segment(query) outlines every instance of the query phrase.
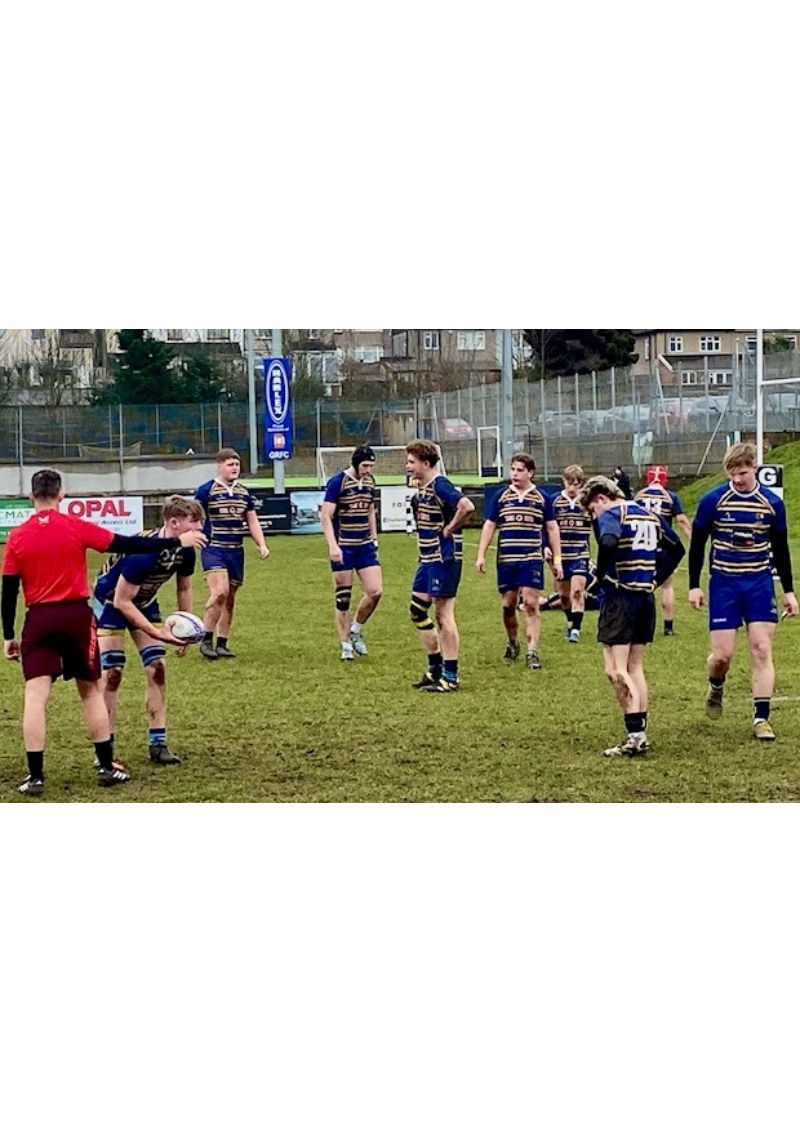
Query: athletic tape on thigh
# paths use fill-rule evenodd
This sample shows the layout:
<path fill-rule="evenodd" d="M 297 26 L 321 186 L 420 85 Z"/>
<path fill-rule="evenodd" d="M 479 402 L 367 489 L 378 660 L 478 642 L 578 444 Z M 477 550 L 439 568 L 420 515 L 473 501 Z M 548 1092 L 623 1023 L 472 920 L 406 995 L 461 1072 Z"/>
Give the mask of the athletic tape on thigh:
<path fill-rule="evenodd" d="M 352 595 L 352 586 L 344 585 L 337 585 L 335 591 L 335 604 L 337 611 L 346 612 L 350 607 Z"/>
<path fill-rule="evenodd" d="M 122 650 L 109 650 L 101 653 L 101 668 L 104 670 L 115 668 L 124 668 L 126 661 L 126 653 Z"/>
<path fill-rule="evenodd" d="M 432 604 L 431 600 L 426 602 L 416 597 L 412 597 L 410 608 L 410 616 L 413 623 L 419 631 L 425 631 L 432 630 L 434 626 L 430 618 L 429 613 Z"/>
<path fill-rule="evenodd" d="M 140 655 L 142 663 L 145 667 L 157 661 L 165 658 L 166 654 L 166 649 L 162 644 L 146 646 L 140 650 Z"/>

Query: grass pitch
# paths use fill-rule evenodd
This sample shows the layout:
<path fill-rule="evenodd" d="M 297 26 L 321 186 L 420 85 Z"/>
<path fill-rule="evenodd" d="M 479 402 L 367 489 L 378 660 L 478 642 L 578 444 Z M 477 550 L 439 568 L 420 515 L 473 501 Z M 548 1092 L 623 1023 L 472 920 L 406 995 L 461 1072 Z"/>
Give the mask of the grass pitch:
<path fill-rule="evenodd" d="M 777 688 L 772 717 L 779 739 L 769 746 L 751 739 L 749 669 L 743 639 L 727 684 L 725 714 L 716 724 L 704 717 L 706 617 L 688 608 L 686 568 L 678 574 L 676 637 L 657 636 L 645 665 L 651 690 L 649 735 L 654 745 L 649 757 L 636 761 L 604 759 L 602 749 L 622 737 L 621 717 L 602 671 L 601 650 L 595 641 L 596 614 L 586 615 L 582 644 L 567 645 L 562 614 L 544 613 L 541 672 L 503 663 L 504 636 L 493 574 L 480 578 L 473 569 L 478 531 L 465 533 L 465 570 L 457 608 L 462 637 L 462 692 L 450 698 L 413 691 L 409 685 L 424 669 L 423 653 L 408 619 L 409 587 L 416 561 L 415 540 L 402 534 L 382 536 L 385 597 L 366 633 L 371 655 L 344 666 L 334 634 L 330 572 L 322 535 L 274 537 L 271 558 L 263 564 L 248 545 L 247 582 L 240 596 L 231 642 L 238 660 L 204 663 L 195 648 L 184 659 L 168 658 L 170 746 L 184 759 L 182 766 L 158 768 L 148 763 L 141 666 L 130 644 L 116 748 L 135 776 L 128 786 L 106 791 L 96 785 L 75 690 L 58 683 L 50 702 L 46 795 L 37 800 L 20 798 L 15 789 L 25 772 L 20 726 L 22 683 L 17 665 L 0 665 L 0 800 L 21 802 L 244 801 L 498 801 L 793 801 L 800 798 L 800 621 L 781 624 L 776 635 Z M 800 495 L 800 454 L 778 452 L 786 467 L 790 520 L 800 534 L 791 498 Z M 683 494 L 688 513 L 709 479 Z M 174 606 L 174 587 L 168 583 L 161 603 L 164 613 Z M 195 609 L 204 603 L 204 582 L 195 578 Z"/>

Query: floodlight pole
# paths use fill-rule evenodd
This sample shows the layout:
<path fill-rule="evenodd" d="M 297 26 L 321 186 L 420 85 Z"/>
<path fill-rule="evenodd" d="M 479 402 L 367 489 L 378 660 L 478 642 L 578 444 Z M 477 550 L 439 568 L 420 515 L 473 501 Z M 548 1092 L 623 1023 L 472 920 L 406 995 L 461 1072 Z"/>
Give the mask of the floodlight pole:
<path fill-rule="evenodd" d="M 764 454 L 764 330 L 756 330 L 757 343 L 756 350 L 756 429 L 757 459 L 759 466 L 763 464 Z"/>
<path fill-rule="evenodd" d="M 285 469 L 283 460 L 277 460 L 273 462 L 273 470 L 274 490 L 275 494 L 285 494 Z M 271 356 L 277 358 L 282 357 L 282 329 L 273 329 L 272 333 Z"/>
<path fill-rule="evenodd" d="M 254 338 L 252 329 L 245 329 L 245 337 L 247 364 L 249 420 L 248 424 L 250 457 L 250 474 L 256 477 L 258 470 L 258 443 L 256 413 L 255 376 L 254 349 Z"/>
<path fill-rule="evenodd" d="M 503 328 L 502 332 L 501 402 L 502 411 L 501 420 L 501 452 L 502 470 L 501 475 L 505 473 L 513 454 L 514 436 L 513 370 L 512 330 Z"/>

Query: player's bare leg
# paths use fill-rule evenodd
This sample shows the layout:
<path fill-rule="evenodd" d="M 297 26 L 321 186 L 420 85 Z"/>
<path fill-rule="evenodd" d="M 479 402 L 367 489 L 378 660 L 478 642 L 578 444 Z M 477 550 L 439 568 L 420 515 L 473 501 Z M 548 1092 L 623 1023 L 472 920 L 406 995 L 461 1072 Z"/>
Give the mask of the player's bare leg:
<path fill-rule="evenodd" d="M 576 644 L 580 642 L 580 636 L 585 608 L 585 599 L 586 579 L 585 575 L 574 574 L 569 581 L 569 594 L 571 625 L 569 637 L 570 643 Z"/>
<path fill-rule="evenodd" d="M 455 691 L 458 686 L 458 662 L 460 643 L 460 639 L 455 617 L 455 597 L 434 598 L 435 614 L 442 657 L 442 677 L 439 690 Z"/>
<path fill-rule="evenodd" d="M 662 585 L 662 605 L 664 620 L 664 636 L 670 636 L 674 635 L 675 597 L 673 578 L 669 577 Z"/>
<path fill-rule="evenodd" d="M 714 630 L 710 632 L 711 650 L 708 661 L 709 688 L 706 699 L 706 713 L 710 718 L 717 719 L 722 715 L 724 684 L 734 654 L 737 631 L 732 629 L 724 630 Z"/>
<path fill-rule="evenodd" d="M 767 622 L 752 622 L 747 626 L 748 642 L 752 664 L 751 682 L 754 708 L 754 734 L 757 739 L 771 741 L 776 737 L 769 721 L 771 699 L 774 692 L 775 676 L 772 651 L 776 624 Z"/>
<path fill-rule="evenodd" d="M 219 658 L 234 659 L 235 655 L 228 646 L 228 641 L 230 634 L 234 613 L 236 600 L 239 589 L 239 585 L 231 583 L 221 615 L 217 624 L 217 632 L 216 653 Z"/>
<path fill-rule="evenodd" d="M 534 588 L 522 587 L 523 608 L 525 612 L 527 649 L 526 664 L 529 669 L 541 669 L 541 664 L 538 653 L 538 648 L 541 631 L 540 592 Z"/>
<path fill-rule="evenodd" d="M 124 667 L 118 666 L 106 667 L 104 663 L 102 677 L 103 695 L 108 715 L 111 735 L 115 733 L 119 702 L 119 692 L 123 676 Z M 99 637 L 101 657 L 111 654 L 124 655 L 124 636 L 120 635 L 103 636 Z"/>
<path fill-rule="evenodd" d="M 349 627 L 349 638 L 356 653 L 363 655 L 367 655 L 367 649 L 362 636 L 362 629 L 374 612 L 381 599 L 383 590 L 382 579 L 382 568 L 378 565 L 365 567 L 358 571 L 359 578 L 362 588 L 362 596 L 357 609 L 355 617 Z"/>
<path fill-rule="evenodd" d="M 516 660 L 519 654 L 517 606 L 519 590 L 514 589 L 504 592 L 501 596 L 501 607 L 503 623 L 507 638 L 507 645 L 504 656 L 505 660 L 511 661 Z"/>
<path fill-rule="evenodd" d="M 24 691 L 24 702 L 22 726 L 23 738 L 26 751 L 44 751 L 46 738 L 46 709 L 52 688 L 53 681 L 50 676 L 40 676 L 26 681 Z"/>
<path fill-rule="evenodd" d="M 650 747 L 645 734 L 647 702 L 647 689 L 642 668 L 644 646 L 626 645 L 604 646 L 604 660 L 605 670 L 614 690 L 617 701 L 623 712 L 627 737 L 622 743 L 605 750 L 605 756 L 635 756 L 644 754 Z"/>
<path fill-rule="evenodd" d="M 109 718 L 105 703 L 102 680 L 93 681 L 77 680 L 77 687 L 82 703 L 84 718 L 88 732 L 94 744 L 96 765 L 99 764 L 98 779 L 103 786 L 114 786 L 129 781 L 130 775 L 123 769 L 114 766 Z"/>
<path fill-rule="evenodd" d="M 226 607 L 231 587 L 227 570 L 216 569 L 207 572 L 205 576 L 209 591 L 203 614 L 203 619 L 205 631 L 205 638 L 199 647 L 200 654 L 206 659 L 215 660 L 219 658 L 213 642 L 214 632 L 219 632 L 219 624 Z"/>
<path fill-rule="evenodd" d="M 566 619 L 566 635 L 568 640 L 573 627 L 572 616 L 571 583 L 569 579 L 562 579 L 557 584 L 561 603 L 561 607 Z"/>
<path fill-rule="evenodd" d="M 418 689 L 427 690 L 438 683 L 442 674 L 442 656 L 438 634 L 430 615 L 432 603 L 431 595 L 412 592 L 410 610 L 411 620 L 418 633 L 419 639 L 426 653 L 428 662 L 427 671 L 419 681 L 415 682 L 412 686 Z"/>

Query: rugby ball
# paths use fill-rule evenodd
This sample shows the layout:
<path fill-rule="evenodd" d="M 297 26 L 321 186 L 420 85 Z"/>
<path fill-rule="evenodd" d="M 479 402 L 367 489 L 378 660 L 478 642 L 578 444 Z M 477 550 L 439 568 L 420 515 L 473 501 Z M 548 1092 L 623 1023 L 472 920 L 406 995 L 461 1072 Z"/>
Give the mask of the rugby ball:
<path fill-rule="evenodd" d="M 194 614 L 183 611 L 179 611 L 169 615 L 164 622 L 164 629 L 186 644 L 197 643 L 203 639 L 205 631 L 203 621 Z"/>

